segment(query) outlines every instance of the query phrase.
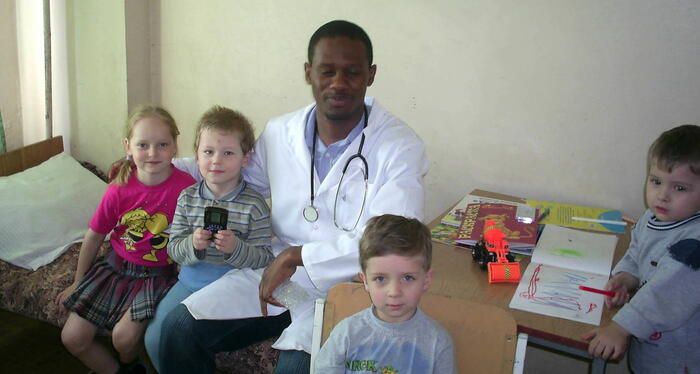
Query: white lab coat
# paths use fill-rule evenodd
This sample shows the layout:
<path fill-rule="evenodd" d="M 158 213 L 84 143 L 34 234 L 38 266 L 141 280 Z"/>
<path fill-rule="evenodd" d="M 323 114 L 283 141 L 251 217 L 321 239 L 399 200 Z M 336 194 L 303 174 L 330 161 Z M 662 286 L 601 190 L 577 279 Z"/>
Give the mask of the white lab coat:
<path fill-rule="evenodd" d="M 361 136 L 355 138 L 321 183 L 314 170 L 315 204 L 320 216 L 316 222 L 310 223 L 303 218 L 302 211 L 310 202 L 310 178 L 311 156 L 304 135 L 306 120 L 313 105 L 271 120 L 256 143 L 251 163 L 244 171 L 245 180 L 255 189 L 272 201 L 271 219 L 274 234 L 273 249 L 275 256 L 288 247 L 302 245 L 303 267 L 299 267 L 291 279 L 307 289 L 312 299 L 292 310 L 292 323 L 272 347 L 283 350 L 303 350 L 310 353 L 311 349 L 314 298 L 323 297 L 330 287 L 340 282 L 351 280 L 359 271 L 359 241 L 366 222 L 371 217 L 387 213 L 424 219 L 424 178 L 429 166 L 422 141 L 406 124 L 389 113 L 373 98 L 365 98 L 369 111 L 368 126 L 364 129 L 365 141 L 362 153 L 369 165 L 368 187 L 365 207 L 357 227 L 351 232 L 340 230 L 334 225 L 333 212 L 338 185 L 346 160 L 357 153 Z M 259 316 L 258 286 L 260 271 L 234 270 L 184 301 L 195 317 L 202 319 L 227 319 Z M 354 160 L 347 171 L 338 203 L 337 216 L 346 228 L 352 226 L 357 216 L 362 199 L 364 180 L 357 171 L 358 160 Z M 284 310 L 269 305 L 269 314 L 279 314 Z M 235 297 L 221 297 L 224 292 Z"/>

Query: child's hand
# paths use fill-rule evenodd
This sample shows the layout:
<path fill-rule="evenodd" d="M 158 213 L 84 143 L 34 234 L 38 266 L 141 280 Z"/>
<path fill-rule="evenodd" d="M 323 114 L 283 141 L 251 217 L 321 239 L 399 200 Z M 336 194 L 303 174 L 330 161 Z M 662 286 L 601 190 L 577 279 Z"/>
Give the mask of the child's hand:
<path fill-rule="evenodd" d="M 237 244 L 237 238 L 232 231 L 228 230 L 222 230 L 217 232 L 214 236 L 214 243 L 217 249 L 222 252 L 229 254 L 233 253 L 234 249 Z"/>
<path fill-rule="evenodd" d="M 625 223 L 626 222 L 632 226 L 636 225 L 637 221 L 633 218 L 625 216 L 623 216 L 622 219 Z"/>
<path fill-rule="evenodd" d="M 62 313 L 66 311 L 66 309 L 63 305 L 64 300 L 72 294 L 75 290 L 78 284 L 78 282 L 73 282 L 72 284 L 68 286 L 65 290 L 61 291 L 56 297 L 54 301 L 55 305 L 57 305 Z"/>
<path fill-rule="evenodd" d="M 208 247 L 210 243 L 210 239 L 212 235 L 211 232 L 202 228 L 197 228 L 194 232 L 192 238 L 192 243 L 194 248 L 198 250 L 203 250 Z"/>
<path fill-rule="evenodd" d="M 605 301 L 606 307 L 611 308 L 620 306 L 629 301 L 630 297 L 630 291 L 638 286 L 638 279 L 626 272 L 621 272 L 612 277 L 606 284 L 605 289 L 611 291 L 615 292 L 615 296 L 611 297 L 606 296 Z"/>
<path fill-rule="evenodd" d="M 583 340 L 590 340 L 588 351 L 592 356 L 601 358 L 606 360 L 611 359 L 618 360 L 623 357 L 626 350 L 630 335 L 627 331 L 615 322 L 612 322 L 604 327 L 594 329 L 582 336 Z"/>

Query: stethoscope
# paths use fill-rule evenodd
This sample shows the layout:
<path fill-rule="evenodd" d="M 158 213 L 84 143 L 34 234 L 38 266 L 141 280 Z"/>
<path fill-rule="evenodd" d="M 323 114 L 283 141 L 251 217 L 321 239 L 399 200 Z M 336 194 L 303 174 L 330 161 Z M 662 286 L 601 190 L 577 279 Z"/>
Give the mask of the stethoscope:
<path fill-rule="evenodd" d="M 368 178 L 368 164 L 362 153 L 365 137 L 364 130 L 368 124 L 368 112 L 366 104 L 364 107 L 364 118 L 363 131 L 361 137 L 359 148 L 357 153 L 349 158 L 344 165 L 336 193 L 333 211 L 333 220 L 336 227 L 345 231 L 352 231 L 357 225 L 362 215 L 366 201 Z M 360 212 L 352 227 L 344 227 L 337 223 L 337 212 L 338 198 L 341 186 L 347 170 L 350 164 L 355 159 L 359 159 L 364 165 L 363 173 L 364 179 L 364 193 Z M 313 142 L 311 156 L 310 199 L 310 204 L 303 209 L 303 216 L 306 221 L 310 223 L 317 222 L 319 215 L 318 210 L 314 204 L 315 195 L 314 192 L 314 176 L 315 154 L 317 135 L 317 124 L 315 119 L 314 127 Z"/>

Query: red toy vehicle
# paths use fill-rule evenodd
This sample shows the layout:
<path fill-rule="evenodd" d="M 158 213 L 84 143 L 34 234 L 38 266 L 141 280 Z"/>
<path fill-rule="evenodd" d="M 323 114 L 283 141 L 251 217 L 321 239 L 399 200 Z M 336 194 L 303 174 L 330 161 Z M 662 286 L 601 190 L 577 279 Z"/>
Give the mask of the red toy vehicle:
<path fill-rule="evenodd" d="M 515 283 L 519 282 L 521 275 L 519 263 L 515 262 L 514 256 L 510 254 L 508 242 L 505 239 L 505 234 L 497 228 L 494 221 L 487 220 L 484 229 L 483 240 L 476 243 L 472 250 L 473 260 L 478 263 L 483 270 L 488 267 L 489 277 L 489 283 L 504 282 L 511 282 Z"/>

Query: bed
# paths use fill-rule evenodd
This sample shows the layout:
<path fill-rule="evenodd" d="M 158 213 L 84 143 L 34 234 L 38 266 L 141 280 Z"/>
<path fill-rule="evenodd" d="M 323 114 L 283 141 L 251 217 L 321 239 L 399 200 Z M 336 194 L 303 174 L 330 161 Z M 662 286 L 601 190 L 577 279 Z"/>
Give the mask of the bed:
<path fill-rule="evenodd" d="M 5 219 L 0 222 L 0 254 L 5 255 L 15 246 L 13 239 L 34 236 L 21 231 L 49 233 L 48 226 L 65 229 L 62 225 L 76 221 L 87 225 L 87 220 L 76 219 L 68 213 L 69 208 L 77 209 L 76 214 L 93 214 L 91 210 L 77 207 L 93 193 L 99 195 L 104 191 L 106 176 L 93 165 L 83 162 L 80 171 L 63 172 L 62 166 L 56 167 L 54 163 L 59 159 L 66 165 L 77 164 L 71 157 L 63 153 L 63 141 L 61 137 L 55 137 L 0 155 L 0 208 Z M 74 239 L 48 234 L 60 243 L 60 254 L 55 256 L 56 251 L 39 256 L 25 256 L 26 268 L 15 265 L 11 261 L 0 260 L 0 308 L 32 318 L 48 322 L 59 327 L 66 321 L 53 302 L 56 295 L 71 283 L 77 264 L 80 242 L 73 243 L 64 248 Z M 271 339 L 236 352 L 221 353 L 217 355 L 217 367 L 222 372 L 250 374 L 269 373 L 273 371 L 279 353 L 270 346 L 275 340 Z M 49 225 L 34 222 L 37 213 L 31 208 L 23 208 L 30 203 L 61 216 L 70 215 L 64 218 L 53 218 Z M 43 193 L 24 196 L 29 189 L 15 183 L 21 177 L 36 185 L 41 184 L 47 186 Z M 46 257 L 50 262 L 44 266 L 34 262 L 34 257 Z M 29 220 L 36 226 L 24 229 L 23 220 Z M 89 194 L 80 190 L 94 183 Z M 44 177 L 53 172 L 60 174 L 53 179 Z M 101 254 L 105 254 L 109 246 L 105 243 L 101 249 Z M 62 186 L 53 192 L 48 186 Z M 75 190 L 78 195 L 67 195 Z M 56 202 L 64 206 L 53 206 Z"/>

